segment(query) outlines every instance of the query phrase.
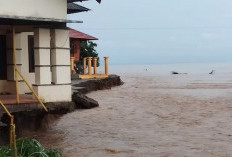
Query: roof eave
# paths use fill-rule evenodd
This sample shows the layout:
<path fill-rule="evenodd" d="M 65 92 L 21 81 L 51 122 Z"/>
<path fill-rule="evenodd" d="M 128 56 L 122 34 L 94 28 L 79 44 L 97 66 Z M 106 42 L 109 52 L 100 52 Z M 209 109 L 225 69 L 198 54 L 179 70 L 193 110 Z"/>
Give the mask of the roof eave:
<path fill-rule="evenodd" d="M 2 25 L 10 24 L 19 25 L 27 25 L 44 24 L 48 25 L 53 24 L 58 24 L 75 23 L 83 23 L 83 21 L 71 20 L 62 19 L 48 18 L 33 17 L 19 16 L 12 16 L 4 15 L 0 15 L 1 26 Z"/>

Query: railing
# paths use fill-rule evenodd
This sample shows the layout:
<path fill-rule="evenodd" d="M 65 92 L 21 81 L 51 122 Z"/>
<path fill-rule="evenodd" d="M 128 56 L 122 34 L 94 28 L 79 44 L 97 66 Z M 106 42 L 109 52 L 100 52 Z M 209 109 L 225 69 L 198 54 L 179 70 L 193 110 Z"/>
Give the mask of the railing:
<path fill-rule="evenodd" d="M 16 67 L 15 69 L 15 73 L 19 75 L 23 80 L 26 84 L 27 86 L 33 94 L 37 99 L 43 108 L 44 110 L 48 112 L 47 108 L 46 107 L 41 100 L 34 90 L 29 84 L 23 76 Z M 17 91 L 17 95 L 19 95 L 18 93 L 18 89 Z M 20 96 L 16 96 L 18 97 Z"/>
<path fill-rule="evenodd" d="M 44 109 L 46 111 L 48 111 L 46 107 L 43 103 L 39 97 L 36 93 L 23 76 L 17 68 L 16 62 L 16 58 L 15 37 L 15 28 L 13 25 L 12 30 L 12 42 L 13 56 L 14 70 L 14 74 L 16 82 L 16 100 L 19 105 L 20 101 L 18 89 L 18 75 L 20 76 L 22 80 L 26 83 L 27 86 L 37 99 L 41 105 Z M 14 157 L 17 157 L 16 137 L 15 132 L 14 116 L 12 115 L 0 99 L 0 104 L 3 109 L 7 114 L 10 118 L 10 147 L 13 149 Z"/>
<path fill-rule="evenodd" d="M 13 150 L 14 154 L 14 157 L 17 157 L 17 153 L 16 140 L 15 130 L 14 117 L 8 110 L 5 106 L 1 100 L 0 99 L 0 104 L 3 109 L 7 114 L 10 118 L 10 135 L 9 133 L 10 137 L 10 146 Z"/>
<path fill-rule="evenodd" d="M 104 78 L 108 77 L 108 57 L 104 57 L 105 65 L 105 73 L 103 74 L 98 74 L 97 71 L 97 59 L 99 58 L 95 57 L 85 57 L 87 58 L 83 58 L 83 75 L 79 75 L 79 78 L 83 79 L 96 78 Z M 88 74 L 86 71 L 86 61 L 87 59 L 88 67 Z M 92 59 L 93 61 L 93 74 L 92 71 Z"/>
<path fill-rule="evenodd" d="M 75 72 L 75 57 L 71 57 L 70 60 L 71 75 L 72 74 L 76 73 Z"/>

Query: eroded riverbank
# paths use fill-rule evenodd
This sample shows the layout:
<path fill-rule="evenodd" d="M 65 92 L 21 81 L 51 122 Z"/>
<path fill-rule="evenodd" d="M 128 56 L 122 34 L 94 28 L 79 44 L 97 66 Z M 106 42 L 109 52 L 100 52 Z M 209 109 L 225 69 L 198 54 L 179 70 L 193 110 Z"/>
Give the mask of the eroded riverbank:
<path fill-rule="evenodd" d="M 77 104 L 75 100 L 72 102 L 63 102 L 47 103 L 45 104 L 49 112 L 45 112 L 41 107 L 39 103 L 27 104 L 17 104 L 7 105 L 7 107 L 14 116 L 16 127 L 16 131 L 17 137 L 26 136 L 32 132 L 36 133 L 42 130 L 46 130 L 47 127 L 54 121 L 63 115 L 74 111 L 78 109 L 81 104 Z M 110 75 L 109 77 L 101 79 L 78 80 L 72 80 L 73 88 L 73 92 L 78 93 L 87 98 L 85 95 L 87 93 L 93 91 L 105 89 L 110 89 L 115 86 L 120 86 L 122 83 L 120 76 L 114 75 Z M 9 124 L 9 119 L 7 115 L 2 111 L 0 111 L 1 126 L 0 127 L 0 144 L 7 144 L 9 141 L 9 126 L 6 125 Z M 87 99 L 86 103 L 91 100 Z"/>

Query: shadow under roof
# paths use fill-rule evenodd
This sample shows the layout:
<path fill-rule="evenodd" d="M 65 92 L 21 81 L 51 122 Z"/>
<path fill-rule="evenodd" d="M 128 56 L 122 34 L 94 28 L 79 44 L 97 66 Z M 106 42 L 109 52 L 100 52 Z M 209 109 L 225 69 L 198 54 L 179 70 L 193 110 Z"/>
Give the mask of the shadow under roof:
<path fill-rule="evenodd" d="M 78 2 L 87 1 L 89 0 L 67 0 L 68 3 L 74 2 Z"/>
<path fill-rule="evenodd" d="M 68 3 L 72 2 L 76 2 L 89 1 L 87 0 L 67 0 Z M 101 3 L 101 0 L 95 0 L 99 3 Z"/>
<path fill-rule="evenodd" d="M 67 6 L 67 13 L 69 14 L 76 13 L 80 12 L 89 11 L 90 9 L 84 7 L 74 3 L 68 3 Z"/>

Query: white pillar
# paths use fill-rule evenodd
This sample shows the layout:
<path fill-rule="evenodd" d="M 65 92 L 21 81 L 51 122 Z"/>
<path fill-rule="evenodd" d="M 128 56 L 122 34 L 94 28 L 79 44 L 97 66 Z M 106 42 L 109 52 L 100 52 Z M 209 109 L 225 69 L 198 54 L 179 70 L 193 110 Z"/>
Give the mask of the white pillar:
<path fill-rule="evenodd" d="M 91 66 L 92 62 L 92 57 L 87 57 L 88 65 L 88 75 L 91 76 L 92 74 L 92 64 Z"/>
<path fill-rule="evenodd" d="M 52 102 L 54 97 L 52 92 L 51 75 L 50 55 L 50 39 L 51 41 L 50 33 L 50 29 L 46 28 L 36 28 L 34 31 L 34 47 L 35 67 L 35 83 L 33 86 L 38 95 L 43 101 L 44 102 Z"/>
<path fill-rule="evenodd" d="M 35 65 L 35 85 L 41 86 L 46 85 L 50 85 L 51 83 L 51 74 L 50 55 L 50 29 L 44 28 L 36 28 L 34 32 L 34 41 Z"/>
<path fill-rule="evenodd" d="M 70 84 L 71 82 L 70 62 L 70 53 L 69 34 L 69 30 L 63 29 L 53 29 L 51 35 L 52 39 L 51 48 L 51 56 L 52 74 L 52 83 L 55 84 L 61 85 Z"/>
<path fill-rule="evenodd" d="M 45 102 L 67 102 L 71 101 L 72 94 L 71 89 L 71 83 L 70 60 L 69 37 L 69 30 L 55 29 L 37 28 L 34 33 L 34 39 L 35 39 L 34 43 L 35 47 L 35 68 L 36 78 L 34 88 L 38 94 L 41 99 Z"/>
<path fill-rule="evenodd" d="M 67 29 L 55 29 L 51 30 L 51 56 L 52 76 L 52 83 L 54 87 L 56 90 L 52 92 L 55 92 L 57 96 L 55 97 L 61 101 L 71 101 L 72 95 L 71 84 L 71 80 L 70 61 L 70 53 L 69 34 L 69 30 Z"/>

